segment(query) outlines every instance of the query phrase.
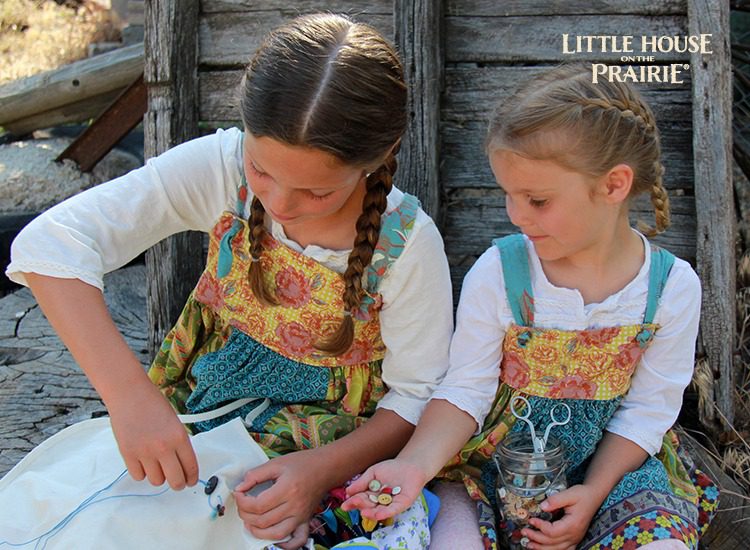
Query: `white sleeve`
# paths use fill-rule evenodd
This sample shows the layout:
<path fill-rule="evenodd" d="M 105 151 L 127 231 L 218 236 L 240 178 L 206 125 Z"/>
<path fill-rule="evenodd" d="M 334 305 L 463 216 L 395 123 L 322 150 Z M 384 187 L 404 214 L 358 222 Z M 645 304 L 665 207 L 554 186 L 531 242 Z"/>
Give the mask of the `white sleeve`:
<path fill-rule="evenodd" d="M 507 303 L 499 253 L 494 245 L 480 257 L 465 277 L 457 310 L 456 329 L 450 348 L 450 367 L 446 376 L 433 395 L 433 399 L 444 399 L 472 416 L 480 429 L 490 409 L 499 385 L 500 364 L 502 356 L 502 345 L 507 325 L 504 320 L 510 313 Z"/>
<path fill-rule="evenodd" d="M 607 431 L 620 435 L 639 445 L 652 456 L 660 450 L 663 436 L 676 420 L 682 404 L 683 392 L 691 380 L 694 368 L 694 355 L 700 315 L 701 295 L 700 279 L 686 262 L 677 258 L 664 289 L 654 320 L 660 327 L 635 370 L 630 389 L 607 426 Z"/>
<path fill-rule="evenodd" d="M 380 289 L 383 299 L 383 307 L 380 313 L 381 335 L 387 349 L 382 366 L 382 377 L 389 390 L 376 406 L 392 410 L 411 424 L 416 424 L 436 385 L 444 376 L 448 366 L 448 349 L 453 327 L 453 312 L 450 274 L 442 239 L 435 225 L 424 212 L 419 211 L 416 224 L 400 257 L 394 262 L 381 282 Z"/>
<path fill-rule="evenodd" d="M 12 244 L 11 261 L 5 273 L 14 282 L 25 284 L 24 271 L 63 278 L 77 278 L 101 289 L 103 275 L 123 265 L 164 238 L 185 230 L 208 231 L 232 201 L 239 175 L 239 130 L 223 131 L 182 144 L 147 162 L 145 166 L 72 197 L 38 216 L 21 231 Z"/>

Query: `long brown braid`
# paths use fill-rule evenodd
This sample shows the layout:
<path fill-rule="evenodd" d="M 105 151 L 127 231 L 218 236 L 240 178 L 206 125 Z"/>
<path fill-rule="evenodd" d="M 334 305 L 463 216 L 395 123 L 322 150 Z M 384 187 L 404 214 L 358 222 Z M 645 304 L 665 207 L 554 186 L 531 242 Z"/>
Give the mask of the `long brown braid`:
<path fill-rule="evenodd" d="M 364 271 L 370 263 L 380 234 L 381 218 L 387 206 L 387 197 L 392 188 L 392 177 L 398 167 L 394 151 L 377 170 L 367 176 L 366 183 L 366 193 L 363 199 L 363 210 L 356 223 L 357 232 L 344 276 L 345 287 L 343 298 L 345 311 L 343 321 L 334 334 L 323 341 L 316 343 L 315 347 L 322 351 L 333 354 L 341 353 L 349 349 L 353 341 L 354 333 L 353 313 L 360 305 L 364 292 L 362 285 Z"/>
<path fill-rule="evenodd" d="M 251 203 L 251 210 L 248 223 L 249 227 L 249 234 L 251 261 L 248 273 L 250 287 L 258 300 L 263 304 L 267 306 L 278 305 L 278 301 L 274 295 L 263 282 L 263 272 L 261 262 L 263 247 L 262 241 L 265 236 L 267 231 L 265 227 L 265 210 L 262 204 L 258 198 L 254 197 Z"/>
<path fill-rule="evenodd" d="M 630 198 L 649 190 L 655 213 L 655 229 L 639 221 L 639 229 L 650 237 L 664 231 L 670 223 L 669 200 L 663 184 L 660 137 L 654 116 L 650 108 L 634 88 L 624 83 L 603 81 L 592 83 L 590 67 L 578 64 L 560 66 L 527 82 L 508 100 L 501 105 L 491 119 L 487 139 L 487 149 L 507 148 L 538 159 L 552 160 L 570 169 L 596 177 L 606 174 L 608 170 L 620 163 L 628 164 L 633 170 L 634 175 Z"/>
<path fill-rule="evenodd" d="M 354 328 L 352 314 L 359 308 L 364 291 L 362 285 L 364 271 L 371 261 L 397 164 L 394 156 L 407 122 L 407 91 L 401 63 L 393 47 L 373 28 L 340 15 L 314 14 L 299 17 L 269 33 L 247 68 L 243 80 L 241 102 L 243 120 L 246 130 L 256 137 L 265 136 L 289 145 L 302 146 L 327 152 L 348 166 L 366 168 L 386 159 L 367 179 L 362 213 L 356 223 L 356 236 L 344 276 L 345 289 L 343 293 L 344 313 L 342 323 L 332 335 L 316 345 L 321 351 L 337 355 L 346 352 L 353 342 Z M 254 197 L 249 217 L 251 265 L 247 276 L 255 296 L 266 305 L 279 304 L 273 291 L 263 283 L 263 238 L 267 234 L 264 206 Z"/>

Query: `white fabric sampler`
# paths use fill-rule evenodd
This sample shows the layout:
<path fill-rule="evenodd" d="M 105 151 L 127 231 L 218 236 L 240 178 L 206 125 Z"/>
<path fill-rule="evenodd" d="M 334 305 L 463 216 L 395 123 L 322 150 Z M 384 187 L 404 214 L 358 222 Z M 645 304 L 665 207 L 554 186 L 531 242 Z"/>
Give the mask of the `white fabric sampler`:
<path fill-rule="evenodd" d="M 261 448 L 252 440 L 240 419 L 235 419 L 213 430 L 190 437 L 199 462 L 199 478 L 205 482 L 212 476 L 218 476 L 218 485 L 211 495 L 205 495 L 203 482 L 178 492 L 165 485 L 156 488 L 146 481 L 136 482 L 127 473 L 118 479 L 126 469 L 117 447 L 108 418 L 100 418 L 82 422 L 65 429 L 39 445 L 7 474 L 0 482 L 0 547 L 4 543 L 15 548 L 78 549 L 158 548 L 162 550 L 221 548 L 261 550 L 271 542 L 258 540 L 246 531 L 237 513 L 231 490 L 242 480 L 246 471 L 268 460 Z M 218 516 L 214 507 L 221 502 L 225 507 L 224 516 Z"/>

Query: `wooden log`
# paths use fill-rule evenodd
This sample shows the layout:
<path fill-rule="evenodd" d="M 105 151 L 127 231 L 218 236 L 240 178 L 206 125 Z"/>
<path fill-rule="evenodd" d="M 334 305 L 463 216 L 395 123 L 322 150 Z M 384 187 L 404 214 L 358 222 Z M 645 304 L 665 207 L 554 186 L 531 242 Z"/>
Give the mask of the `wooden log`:
<path fill-rule="evenodd" d="M 437 218 L 440 199 L 439 174 L 439 133 L 438 129 L 443 60 L 441 29 L 442 5 L 441 0 L 394 0 L 393 4 L 396 45 L 402 56 L 409 91 L 407 111 L 409 115 L 407 128 L 398 157 L 399 167 L 396 180 L 401 189 L 415 195 L 420 199 L 423 209 L 431 216 Z"/>
<path fill-rule="evenodd" d="M 735 231 L 735 215 L 732 186 L 732 144 L 731 129 L 732 77 L 729 42 L 729 9 L 726 3 L 707 0 L 688 0 L 689 34 L 711 33 L 713 54 L 691 54 L 691 63 L 693 78 L 693 139 L 697 225 L 697 266 L 703 288 L 701 323 L 701 338 L 714 379 L 714 398 L 722 417 L 721 422 L 730 425 L 734 422 L 734 395 L 735 391 L 733 353 L 736 331 L 735 296 L 736 288 Z"/>
<path fill-rule="evenodd" d="M 87 379 L 45 318 L 29 290 L 24 288 L 0 299 L 0 477 L 37 445 L 60 430 L 77 422 L 106 413 L 106 409 Z M 137 265 L 120 269 L 104 276 L 104 297 L 114 321 L 130 347 L 144 366 L 148 363 L 145 335 L 145 268 Z"/>
<path fill-rule="evenodd" d="M 5 126 L 22 119 L 117 90 L 122 90 L 131 84 L 143 70 L 144 44 L 137 44 L 83 60 L 75 62 L 58 69 L 48 71 L 0 86 L 0 125 Z"/>
<path fill-rule="evenodd" d="M 64 105 L 4 124 L 2 128 L 16 136 L 22 136 L 30 133 L 37 129 L 48 128 L 64 124 L 83 122 L 100 115 L 126 88 L 112 90 L 102 94 Z"/>
<path fill-rule="evenodd" d="M 197 102 L 197 57 L 198 3 L 191 0 L 166 0 L 159 2 L 146 2 L 145 44 L 147 52 L 144 69 L 144 77 L 148 90 L 148 110 L 144 119 L 144 153 L 147 158 L 157 155 L 178 144 L 198 135 Z M 150 353 L 155 354 L 164 337 L 177 318 L 204 265 L 201 233 L 187 232 L 166 239 L 149 250 L 146 255 L 148 290 L 148 340 Z"/>

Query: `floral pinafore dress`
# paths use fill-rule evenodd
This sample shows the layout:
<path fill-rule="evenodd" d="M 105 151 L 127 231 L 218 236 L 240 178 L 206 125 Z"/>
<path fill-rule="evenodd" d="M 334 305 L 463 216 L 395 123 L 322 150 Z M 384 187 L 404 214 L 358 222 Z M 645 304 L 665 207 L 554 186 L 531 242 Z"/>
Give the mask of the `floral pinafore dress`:
<path fill-rule="evenodd" d="M 556 428 L 555 435 L 565 445 L 567 465 L 566 472 L 569 485 L 581 483 L 587 466 L 608 423 L 630 386 L 631 376 L 659 326 L 653 323 L 655 311 L 674 259 L 668 251 L 652 246 L 648 296 L 643 322 L 637 325 L 581 330 L 538 329 L 534 327 L 534 305 L 526 243 L 520 234 L 493 241 L 500 251 L 507 296 L 515 321 L 507 330 L 503 343 L 500 386 L 495 401 L 482 429 L 442 471 L 440 477 L 463 481 L 479 506 L 480 528 L 486 548 L 497 549 L 494 490 L 497 472 L 491 456 L 497 445 L 507 434 L 527 429 L 523 422 L 517 422 L 510 409 L 511 399 L 518 394 L 527 397 L 532 410 L 530 419 L 540 431 L 548 425 L 552 408 L 561 401 L 569 405 L 572 415 L 569 424 Z M 595 516 L 579 548 L 598 550 L 634 549 L 656 540 L 678 539 L 694 550 L 718 505 L 718 489 L 705 474 L 697 470 L 679 447 L 677 437 L 670 431 L 664 437 L 661 451 L 654 457 L 649 457 L 639 470 L 627 474 L 612 491 Z"/>
<path fill-rule="evenodd" d="M 173 329 L 168 334 L 148 373 L 178 412 L 201 413 L 243 398 L 258 398 L 221 418 L 194 424 L 198 430 L 205 430 L 236 417 L 256 416 L 247 428 L 269 457 L 323 445 L 354 430 L 373 414 L 386 389 L 381 376 L 381 365 L 385 352 L 379 326 L 380 297 L 378 287 L 383 275 L 402 252 L 413 226 L 419 205 L 416 198 L 407 194 L 400 206 L 383 217 L 380 237 L 371 262 L 366 271 L 366 295 L 354 316 L 355 326 L 354 343 L 346 354 L 334 357 L 315 350 L 314 343 L 334 331 L 342 320 L 344 309 L 342 299 L 344 277 L 267 235 L 261 260 L 266 288 L 273 289 L 279 305 L 266 307 L 256 299 L 247 281 L 250 259 L 247 221 L 232 212 L 225 212 L 211 231 L 206 267 Z M 248 191 L 244 177 L 238 191 L 236 211 L 243 212 Z M 262 401 L 266 408 L 258 415 L 250 414 Z"/>

